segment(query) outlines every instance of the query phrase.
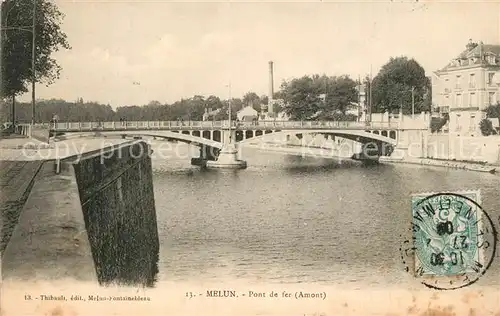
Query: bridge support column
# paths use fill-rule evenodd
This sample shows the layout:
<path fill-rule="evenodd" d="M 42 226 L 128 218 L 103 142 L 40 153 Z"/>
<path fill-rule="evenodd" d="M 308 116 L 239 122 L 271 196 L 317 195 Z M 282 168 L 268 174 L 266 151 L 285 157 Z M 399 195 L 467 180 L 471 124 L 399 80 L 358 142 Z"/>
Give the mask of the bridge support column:
<path fill-rule="evenodd" d="M 191 160 L 191 164 L 193 165 L 205 167 L 208 160 L 209 161 L 216 161 L 219 150 L 216 149 L 202 144 L 200 147 L 200 153 L 199 157 L 193 158 Z"/>
<path fill-rule="evenodd" d="M 206 166 L 210 168 L 216 168 L 239 169 L 243 169 L 247 167 L 246 161 L 238 159 L 238 151 L 236 147 L 236 130 L 223 130 L 222 133 L 222 141 L 223 145 L 220 151 L 216 161 L 207 161 Z"/>
<path fill-rule="evenodd" d="M 358 160 L 367 163 L 378 163 L 381 156 L 387 156 L 391 155 L 394 149 L 392 145 L 386 143 L 380 142 L 375 143 L 369 142 L 371 143 L 363 143 L 361 147 L 361 153 L 353 154 L 351 158 L 354 160 Z"/>

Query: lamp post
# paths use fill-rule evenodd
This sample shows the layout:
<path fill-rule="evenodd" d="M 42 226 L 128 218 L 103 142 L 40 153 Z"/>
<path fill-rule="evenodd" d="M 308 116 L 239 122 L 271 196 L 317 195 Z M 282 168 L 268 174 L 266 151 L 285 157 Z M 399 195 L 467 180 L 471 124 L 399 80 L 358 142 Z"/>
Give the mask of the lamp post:
<path fill-rule="evenodd" d="M 4 0 L 0 0 L 0 100 L 3 104 L 4 99 L 3 90 L 3 40 L 3 19 L 2 21 L 3 15 L 3 8 Z"/>
<path fill-rule="evenodd" d="M 411 90 L 412 102 L 412 119 L 414 119 L 415 110 L 414 107 L 414 91 L 415 87 L 413 85 Z"/>
<path fill-rule="evenodd" d="M 369 96 L 368 105 L 365 119 L 366 123 L 366 125 L 370 125 L 371 124 L 372 110 L 372 80 L 373 82 L 372 73 L 372 64 L 370 64 L 369 86 L 369 92 L 368 90 Z"/>
<path fill-rule="evenodd" d="M 228 119 L 229 123 L 229 127 L 230 135 L 229 137 L 231 137 L 231 105 L 231 83 L 229 83 L 228 86 L 228 92 L 229 96 L 228 103 L 228 114 L 229 118 Z"/>
<path fill-rule="evenodd" d="M 3 67 L 2 69 L 3 63 L 3 59 L 2 55 L 3 47 L 3 21 L 2 19 L 3 15 L 3 6 L 4 0 L 0 0 L 0 97 L 3 101 L 3 83 L 2 78 L 3 80 Z"/>
<path fill-rule="evenodd" d="M 362 87 L 360 75 L 358 75 L 358 89 L 357 94 L 358 102 L 358 122 L 360 122 L 361 118 L 362 109 L 361 100 L 361 87 Z"/>

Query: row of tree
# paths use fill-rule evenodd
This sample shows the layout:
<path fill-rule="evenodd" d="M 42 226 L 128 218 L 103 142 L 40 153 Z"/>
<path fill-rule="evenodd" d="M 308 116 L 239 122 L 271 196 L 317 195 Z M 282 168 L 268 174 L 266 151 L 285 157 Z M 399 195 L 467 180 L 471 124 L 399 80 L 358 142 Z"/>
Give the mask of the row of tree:
<path fill-rule="evenodd" d="M 367 76 L 363 79 L 354 80 L 347 76 L 331 76 L 321 75 L 305 76 L 282 83 L 279 97 L 285 101 L 284 111 L 293 119 L 349 119 L 347 112 L 352 109 L 356 109 L 360 103 L 361 91 L 364 95 L 364 108 L 374 113 L 388 112 L 393 113 L 402 111 L 404 114 L 417 113 L 431 110 L 431 83 L 429 78 L 425 76 L 425 71 L 421 65 L 414 60 L 403 56 L 390 59 L 381 69 L 379 73 L 372 80 Z"/>
<path fill-rule="evenodd" d="M 171 104 L 163 104 L 158 101 L 153 101 L 143 106 L 121 106 L 114 110 L 109 104 L 102 104 L 95 102 L 86 102 L 81 98 L 75 102 L 70 102 L 58 99 L 46 100 L 40 100 L 36 102 L 36 122 L 48 122 L 57 114 L 61 121 L 117 121 L 121 119 L 132 121 L 133 120 L 202 120 L 205 112 L 209 110 L 213 114 L 207 118 L 213 120 L 222 120 L 227 119 L 229 102 L 212 95 L 206 98 L 197 94 L 191 98 L 182 99 Z M 255 92 L 249 92 L 242 98 L 235 98 L 231 99 L 232 118 L 236 120 L 236 112 L 247 105 L 251 105 L 260 112 L 260 107 L 268 102 L 267 96 L 259 97 Z M 15 114 L 17 122 L 31 122 L 31 103 L 15 102 Z M 0 122 L 12 121 L 12 103 L 3 102 L 0 106 Z"/>
<path fill-rule="evenodd" d="M 274 99 L 283 99 L 283 108 L 278 103 L 273 106 L 274 112 L 284 111 L 292 119 L 302 120 L 355 119 L 355 115 L 348 115 L 349 110 L 353 109 L 360 101 L 359 86 L 365 86 L 365 106 L 371 105 L 370 112 L 397 112 L 401 110 L 405 113 L 427 111 L 431 109 L 430 84 L 423 68 L 413 59 L 398 57 L 390 60 L 371 81 L 369 77 L 362 79 L 354 80 L 348 76 L 335 76 L 319 75 L 305 76 L 282 82 L 280 91 L 275 94 Z M 51 0 L 5 0 L 0 2 L 1 8 L 1 48 L 2 54 L 0 66 L 0 100 L 13 100 L 9 104 L 2 102 L 0 116 L 2 121 L 12 121 L 12 111 L 14 107 L 17 121 L 31 121 L 31 110 L 28 104 L 19 103 L 16 108 L 15 97 L 26 92 L 29 84 L 34 80 L 38 83 L 52 84 L 59 76 L 61 68 L 51 54 L 60 49 L 71 49 L 66 37 L 59 26 L 64 16 Z M 113 110 L 110 106 L 93 102 L 85 102 L 81 99 L 75 102 L 60 100 L 37 101 L 35 121 L 49 121 L 56 113 L 62 121 L 112 120 L 121 119 L 132 120 L 201 120 L 207 110 L 215 111 L 211 119 L 227 119 L 229 101 L 215 96 L 204 97 L 196 95 L 170 104 L 165 104 L 155 101 L 143 106 L 123 106 Z M 250 105 L 260 112 L 262 106 L 268 103 L 267 96 L 259 96 L 252 91 L 240 98 L 231 99 L 233 118 L 243 106 Z M 32 54 L 33 38 L 35 43 L 34 55 Z M 32 31 L 30 25 L 34 25 L 36 37 Z"/>
<path fill-rule="evenodd" d="M 339 118 L 339 116 L 345 116 L 348 110 L 352 108 L 354 104 L 358 102 L 358 90 L 355 88 L 361 84 L 346 76 L 335 77 L 337 76 L 316 75 L 312 76 L 304 76 L 300 78 L 289 81 L 284 81 L 281 86 L 281 93 L 285 105 L 283 109 L 292 119 L 298 119 L 302 120 L 311 119 L 330 119 Z"/>
<path fill-rule="evenodd" d="M 363 80 L 354 80 L 347 76 L 312 75 L 293 79 L 282 83 L 279 91 L 275 92 L 274 99 L 283 99 L 283 107 L 275 103 L 273 107 L 275 113 L 283 111 L 293 120 L 354 120 L 357 114 L 348 114 L 349 110 L 356 109 L 360 98 L 359 86 L 364 86 L 366 108 L 370 103 L 370 83 L 372 92 L 372 112 L 398 112 L 402 109 L 405 114 L 412 113 L 412 102 L 416 113 L 430 110 L 430 83 L 421 66 L 415 60 L 404 57 L 393 58 L 386 64 L 372 81 L 367 77 Z M 227 119 L 229 101 L 212 95 L 208 97 L 197 95 L 190 98 L 182 99 L 171 104 L 164 104 L 158 101 L 153 101 L 143 106 L 122 106 L 114 110 L 110 106 L 93 102 L 84 102 L 81 98 L 75 102 L 60 100 L 37 101 L 36 121 L 49 121 L 56 113 L 63 121 L 130 120 L 202 120 L 206 111 L 214 113 L 209 119 L 218 120 Z M 260 113 L 262 105 L 268 105 L 268 96 L 260 96 L 254 92 L 248 92 L 241 98 L 233 98 L 231 102 L 233 118 L 236 119 L 236 112 L 245 106 L 250 105 Z M 16 108 L 16 117 L 19 122 L 31 120 L 31 104 L 17 103 Z M 2 121 L 11 121 L 12 105 L 3 103 L 0 115 Z"/>

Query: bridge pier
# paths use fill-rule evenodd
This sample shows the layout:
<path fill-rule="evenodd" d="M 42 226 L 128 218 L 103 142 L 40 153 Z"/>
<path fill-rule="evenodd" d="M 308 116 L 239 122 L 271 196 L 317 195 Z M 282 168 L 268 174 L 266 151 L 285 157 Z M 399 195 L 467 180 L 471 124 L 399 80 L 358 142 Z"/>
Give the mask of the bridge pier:
<path fill-rule="evenodd" d="M 215 161 L 209 160 L 206 163 L 206 167 L 213 168 L 239 169 L 243 169 L 247 167 L 246 161 L 238 159 L 237 155 L 238 151 L 235 144 L 236 138 L 236 130 L 223 130 L 222 133 L 222 141 L 223 145 Z"/>
<path fill-rule="evenodd" d="M 220 150 L 219 149 L 202 144 L 200 147 L 200 153 L 199 157 L 193 158 L 191 158 L 191 164 L 197 166 L 206 167 L 207 160 L 208 161 L 214 161 L 216 160 Z"/>
<path fill-rule="evenodd" d="M 394 148 L 392 145 L 381 142 L 371 142 L 367 143 L 363 143 L 361 149 L 361 153 L 353 154 L 351 158 L 355 160 L 361 161 L 369 163 L 378 163 L 381 156 L 388 156 L 393 153 Z"/>

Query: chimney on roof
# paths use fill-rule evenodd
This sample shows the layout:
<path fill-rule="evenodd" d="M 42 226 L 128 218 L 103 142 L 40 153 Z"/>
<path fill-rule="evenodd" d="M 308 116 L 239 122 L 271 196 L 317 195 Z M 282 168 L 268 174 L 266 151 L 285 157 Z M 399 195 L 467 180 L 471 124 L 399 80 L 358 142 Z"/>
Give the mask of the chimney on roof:
<path fill-rule="evenodd" d="M 467 50 L 471 50 L 478 46 L 479 45 L 471 40 L 473 39 L 469 39 L 469 41 L 467 45 L 466 46 Z"/>

